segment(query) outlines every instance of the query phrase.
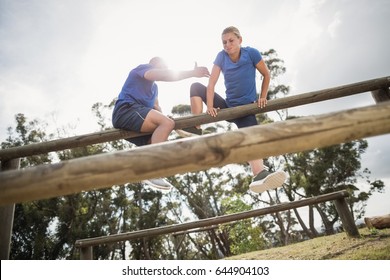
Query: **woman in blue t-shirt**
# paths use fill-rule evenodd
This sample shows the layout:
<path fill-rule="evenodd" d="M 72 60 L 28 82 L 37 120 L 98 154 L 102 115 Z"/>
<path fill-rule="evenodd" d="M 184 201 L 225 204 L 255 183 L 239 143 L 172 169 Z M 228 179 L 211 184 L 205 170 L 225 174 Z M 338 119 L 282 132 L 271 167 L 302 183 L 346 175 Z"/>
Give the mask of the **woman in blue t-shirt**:
<path fill-rule="evenodd" d="M 225 29 L 222 33 L 223 50 L 218 53 L 213 66 L 207 87 L 199 83 L 192 84 L 190 92 L 191 100 L 191 109 L 193 114 L 199 114 L 203 112 L 203 103 L 207 104 L 207 113 L 215 118 L 219 109 L 239 106 L 257 102 L 258 107 L 262 108 L 267 105 L 267 97 L 270 80 L 270 73 L 260 53 L 257 49 L 249 47 L 241 47 L 242 39 L 240 32 L 236 27 L 231 26 Z M 259 193 L 269 189 L 280 187 L 286 179 L 286 174 L 282 171 L 271 173 L 264 168 L 263 159 L 249 161 L 253 174 L 253 181 L 249 186 L 251 191 Z M 238 128 L 248 127 L 258 124 L 255 115 L 250 115 L 236 119 L 230 121 L 236 124 Z M 221 72 L 223 72 L 226 90 L 226 100 L 215 92 L 215 86 L 219 78 Z M 260 95 L 257 99 L 256 83 L 256 70 L 263 76 Z M 199 126 L 194 132 L 198 134 L 202 134 Z"/>

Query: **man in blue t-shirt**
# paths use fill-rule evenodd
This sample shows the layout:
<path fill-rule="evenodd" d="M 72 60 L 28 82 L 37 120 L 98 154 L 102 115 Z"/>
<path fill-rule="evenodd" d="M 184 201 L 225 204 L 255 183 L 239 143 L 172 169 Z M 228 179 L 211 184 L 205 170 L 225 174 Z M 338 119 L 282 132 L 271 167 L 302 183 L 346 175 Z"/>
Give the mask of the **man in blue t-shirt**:
<path fill-rule="evenodd" d="M 257 49 L 249 47 L 241 47 L 242 39 L 240 32 L 236 27 L 231 26 L 225 29 L 222 33 L 223 50 L 218 53 L 212 69 L 207 87 L 199 83 L 195 83 L 191 85 L 190 93 L 191 101 L 191 110 L 193 114 L 199 114 L 203 112 L 203 103 L 207 104 L 207 113 L 213 117 L 217 116 L 218 110 L 221 109 L 255 103 L 261 108 L 265 107 L 267 103 L 267 97 L 270 80 L 270 73 L 260 53 Z M 249 161 L 253 175 L 253 180 L 249 187 L 252 192 L 259 193 L 271 189 L 279 187 L 283 184 L 287 177 L 283 171 L 277 171 L 272 173 L 265 169 L 262 159 Z M 236 119 L 230 121 L 236 124 L 238 128 L 248 127 L 258 124 L 255 115 L 250 115 Z M 215 86 L 221 73 L 223 73 L 225 82 L 226 92 L 226 100 L 215 92 Z M 259 97 L 257 97 L 256 86 L 256 71 L 258 71 L 263 78 Z M 202 134 L 199 130 L 197 134 Z M 200 130 L 200 126 L 196 128 Z"/>
<path fill-rule="evenodd" d="M 126 139 L 138 146 L 163 142 L 167 140 L 169 135 L 175 127 L 174 121 L 163 114 L 158 102 L 158 87 L 156 81 L 172 82 L 194 77 L 209 77 L 209 70 L 205 67 L 199 67 L 195 65 L 194 69 L 186 71 L 175 71 L 168 69 L 164 61 L 159 57 L 153 57 L 148 64 L 142 64 L 131 70 L 116 101 L 112 116 L 112 123 L 115 128 L 139 132 L 152 133 L 149 135 Z M 170 190 L 172 186 L 169 182 L 162 178 L 143 181 L 153 187 L 164 190 Z"/>

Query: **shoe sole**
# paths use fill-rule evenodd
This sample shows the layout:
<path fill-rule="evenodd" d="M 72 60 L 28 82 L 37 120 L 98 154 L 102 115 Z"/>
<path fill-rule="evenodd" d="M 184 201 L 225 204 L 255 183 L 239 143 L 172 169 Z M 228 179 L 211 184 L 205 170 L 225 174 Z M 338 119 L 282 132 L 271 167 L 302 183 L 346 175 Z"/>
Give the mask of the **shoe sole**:
<path fill-rule="evenodd" d="M 166 187 L 154 184 L 151 182 L 147 180 L 145 180 L 141 182 L 155 189 L 160 190 L 170 191 L 173 187 L 174 186 Z"/>
<path fill-rule="evenodd" d="M 174 130 L 178 133 L 178 135 L 184 138 L 192 137 L 196 136 L 200 136 L 199 135 L 189 132 L 179 129 Z"/>
<path fill-rule="evenodd" d="M 265 191 L 277 188 L 283 185 L 284 182 L 286 181 L 287 177 L 286 173 L 282 171 L 278 171 L 269 175 L 262 181 L 257 181 L 253 182 L 249 185 L 249 189 L 253 192 L 256 193 L 261 193 Z"/>

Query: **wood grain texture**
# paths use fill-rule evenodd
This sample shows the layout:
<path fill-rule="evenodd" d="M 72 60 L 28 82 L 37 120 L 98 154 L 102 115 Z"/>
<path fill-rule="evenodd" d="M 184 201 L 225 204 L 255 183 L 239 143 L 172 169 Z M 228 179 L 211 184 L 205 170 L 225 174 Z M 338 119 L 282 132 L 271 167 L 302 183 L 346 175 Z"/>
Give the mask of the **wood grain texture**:
<path fill-rule="evenodd" d="M 175 129 L 178 129 L 225 120 L 233 119 L 251 114 L 257 114 L 299 106 L 322 101 L 339 98 L 361 93 L 373 91 L 390 87 L 390 76 L 360 82 L 317 91 L 300 94 L 269 101 L 266 108 L 260 109 L 254 104 L 247 105 L 221 110 L 215 119 L 207 114 L 193 115 L 175 119 Z M 109 129 L 109 130 L 66 138 L 40 143 L 36 143 L 24 146 L 0 150 L 0 160 L 4 160 L 57 151 L 116 140 L 136 137 L 144 134 L 116 129 Z"/>
<path fill-rule="evenodd" d="M 140 181 L 146 179 L 173 175 L 193 171 L 198 171 L 233 163 L 240 163 L 255 159 L 313 149 L 323 147 L 390 132 L 390 102 L 384 102 L 377 105 L 327 114 L 250 127 L 234 131 L 178 140 L 137 148 L 127 151 L 122 151 L 80 158 L 49 165 L 42 165 L 21 170 L 0 172 L 0 205 L 42 199 L 86 191 L 98 188 L 106 188 L 114 185 Z"/>

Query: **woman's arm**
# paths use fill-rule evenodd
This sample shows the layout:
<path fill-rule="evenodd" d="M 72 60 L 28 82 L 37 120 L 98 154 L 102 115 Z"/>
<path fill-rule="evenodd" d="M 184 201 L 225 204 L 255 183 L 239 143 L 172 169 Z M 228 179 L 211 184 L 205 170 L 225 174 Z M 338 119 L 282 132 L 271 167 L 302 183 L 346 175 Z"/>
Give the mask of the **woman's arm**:
<path fill-rule="evenodd" d="M 217 109 L 219 108 L 214 108 L 214 103 L 213 105 L 215 90 L 215 86 L 219 78 L 221 71 L 220 67 L 216 65 L 214 65 L 211 72 L 207 88 L 207 113 L 213 117 L 217 116 Z"/>
<path fill-rule="evenodd" d="M 258 107 L 262 108 L 266 106 L 267 102 L 267 98 L 270 81 L 270 73 L 267 66 L 264 61 L 263 58 L 256 66 L 256 68 L 260 73 L 263 77 L 263 81 L 262 82 L 260 95 L 258 101 Z"/>

